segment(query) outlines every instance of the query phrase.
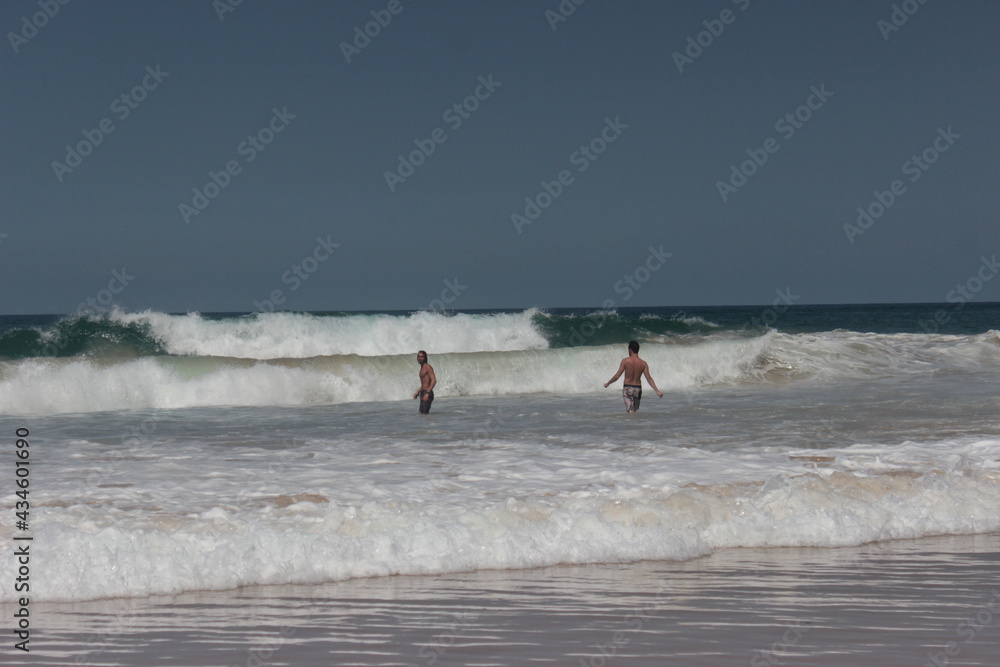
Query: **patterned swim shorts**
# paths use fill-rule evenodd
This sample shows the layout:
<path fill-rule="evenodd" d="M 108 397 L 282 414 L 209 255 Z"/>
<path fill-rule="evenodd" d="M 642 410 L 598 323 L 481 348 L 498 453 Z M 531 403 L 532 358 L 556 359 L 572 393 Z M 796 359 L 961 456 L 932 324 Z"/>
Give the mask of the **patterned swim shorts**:
<path fill-rule="evenodd" d="M 641 385 L 624 385 L 623 390 L 623 398 L 627 412 L 634 412 L 638 410 L 640 404 L 642 392 Z"/>

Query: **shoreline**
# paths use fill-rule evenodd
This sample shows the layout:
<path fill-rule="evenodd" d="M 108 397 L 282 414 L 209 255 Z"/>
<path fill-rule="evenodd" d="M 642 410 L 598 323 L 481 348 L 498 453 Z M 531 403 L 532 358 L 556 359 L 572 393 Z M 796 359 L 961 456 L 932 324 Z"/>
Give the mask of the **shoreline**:
<path fill-rule="evenodd" d="M 727 549 L 690 561 L 644 561 L 627 564 L 569 565 L 523 570 L 491 570 L 444 575 L 402 575 L 314 585 L 251 586 L 233 590 L 79 602 L 33 604 L 30 664 L 217 665 L 517 665 L 532 662 L 594 666 L 659 664 L 672 659 L 694 664 L 804 665 L 871 664 L 997 664 L 1000 660 L 1000 533 L 870 543 L 859 547 Z M 19 656 L 11 640 L 1 653 Z"/>

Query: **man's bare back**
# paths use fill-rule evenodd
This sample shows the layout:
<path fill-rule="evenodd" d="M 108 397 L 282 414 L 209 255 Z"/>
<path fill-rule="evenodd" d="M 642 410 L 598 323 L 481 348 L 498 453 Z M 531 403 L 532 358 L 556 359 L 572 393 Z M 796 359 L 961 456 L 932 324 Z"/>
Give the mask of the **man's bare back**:
<path fill-rule="evenodd" d="M 624 384 L 641 385 L 641 379 L 644 374 L 648 373 L 648 363 L 637 356 L 631 356 L 622 360 L 622 366 L 624 370 Z"/>
<path fill-rule="evenodd" d="M 641 381 L 643 376 L 661 399 L 663 394 L 659 391 L 649 372 L 648 364 L 638 356 L 639 344 L 632 340 L 629 344 L 629 357 L 622 360 L 617 373 L 603 386 L 606 388 L 624 374 L 623 398 L 628 412 L 634 412 L 638 409 L 641 398 Z"/>

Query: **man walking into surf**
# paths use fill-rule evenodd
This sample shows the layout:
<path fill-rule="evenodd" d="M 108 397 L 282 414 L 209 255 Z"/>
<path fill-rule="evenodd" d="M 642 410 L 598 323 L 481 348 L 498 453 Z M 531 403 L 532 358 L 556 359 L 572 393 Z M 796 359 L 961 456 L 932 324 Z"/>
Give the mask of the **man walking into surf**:
<path fill-rule="evenodd" d="M 620 367 L 616 373 L 604 386 L 606 388 L 613 383 L 624 373 L 623 399 L 628 413 L 632 413 L 638 410 L 642 392 L 641 379 L 644 375 L 648 383 L 661 399 L 664 395 L 659 391 L 649 372 L 648 364 L 638 356 L 639 348 L 638 342 L 633 340 L 628 343 L 629 356 L 621 361 Z"/>
<path fill-rule="evenodd" d="M 434 398 L 433 389 L 436 384 L 436 378 L 433 367 L 427 362 L 427 353 L 422 350 L 417 353 L 417 361 L 420 366 L 419 376 L 421 383 L 421 387 L 413 396 L 414 399 L 420 398 L 419 411 L 420 414 L 429 414 L 430 408 Z"/>

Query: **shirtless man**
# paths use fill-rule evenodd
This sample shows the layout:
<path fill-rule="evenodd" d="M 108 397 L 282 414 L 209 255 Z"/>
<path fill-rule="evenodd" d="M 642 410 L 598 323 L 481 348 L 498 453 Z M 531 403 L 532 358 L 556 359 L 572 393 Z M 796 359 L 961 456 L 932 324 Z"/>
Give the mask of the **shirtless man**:
<path fill-rule="evenodd" d="M 623 399 L 628 413 L 632 413 L 638 410 L 642 394 L 641 379 L 644 375 L 649 384 L 661 399 L 663 394 L 659 391 L 649 372 L 648 364 L 638 356 L 639 344 L 635 340 L 628 343 L 629 357 L 623 359 L 617 372 L 604 386 L 606 388 L 624 373 Z"/>
<path fill-rule="evenodd" d="M 429 414 L 431 404 L 434 399 L 433 389 L 436 384 L 436 378 L 433 367 L 427 361 L 427 353 L 422 350 L 417 353 L 417 361 L 420 366 L 419 376 L 421 383 L 421 387 L 413 396 L 414 399 L 420 398 L 419 411 L 420 414 Z"/>

